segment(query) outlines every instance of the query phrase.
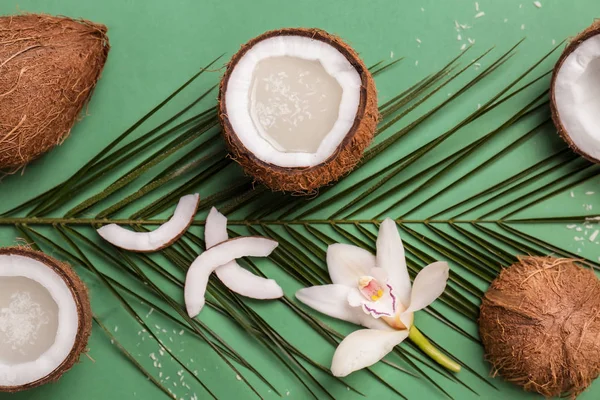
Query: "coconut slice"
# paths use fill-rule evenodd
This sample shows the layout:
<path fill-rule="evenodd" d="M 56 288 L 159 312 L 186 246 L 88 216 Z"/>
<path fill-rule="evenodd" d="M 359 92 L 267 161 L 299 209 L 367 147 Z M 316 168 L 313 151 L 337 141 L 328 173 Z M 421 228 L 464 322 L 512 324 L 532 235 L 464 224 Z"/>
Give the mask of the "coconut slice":
<path fill-rule="evenodd" d="M 120 248 L 136 252 L 152 252 L 157 251 L 169 246 L 179 239 L 186 231 L 192 223 L 198 207 L 199 201 L 199 194 L 195 194 L 185 196 L 181 198 L 171 219 L 152 232 L 134 232 L 123 228 L 116 224 L 110 224 L 102 227 L 96 231 L 107 241 Z"/>
<path fill-rule="evenodd" d="M 0 392 L 14 392 L 28 389 L 57 380 L 77 362 L 81 353 L 85 350 L 91 329 L 91 312 L 87 289 L 70 267 L 42 253 L 25 248 L 2 248 L 0 252 Z"/>
<path fill-rule="evenodd" d="M 551 102 L 552 116 L 559 133 L 572 149 L 593 162 L 600 163 L 600 39 L 600 20 L 580 34 L 566 47 L 555 68 L 551 88 Z"/>
<path fill-rule="evenodd" d="M 267 257 L 277 247 L 278 243 L 270 239 L 261 237 L 238 237 L 240 238 L 231 239 L 216 245 L 202 253 L 193 263 L 190 267 L 187 274 L 185 284 L 185 302 L 189 316 L 193 318 L 199 314 L 205 303 L 205 293 L 210 275 L 219 267 L 227 264 L 236 259 L 244 257 Z"/>
<path fill-rule="evenodd" d="M 379 117 L 375 85 L 371 75 L 355 51 L 337 37 L 317 29 L 284 29 L 265 33 L 247 43 L 232 59 L 221 83 L 219 107 L 224 136 L 235 159 L 248 173 L 274 190 L 308 193 L 335 180 L 355 167 L 373 137 Z"/>
<path fill-rule="evenodd" d="M 273 299 L 283 297 L 283 290 L 274 280 L 265 278 L 258 276 L 243 268 L 234 260 L 219 267 L 214 271 L 218 277 L 228 288 L 237 293 L 247 297 L 258 299 Z M 210 212 L 206 220 L 205 233 L 205 241 L 208 249 L 218 244 L 228 240 L 227 225 L 227 218 L 213 207 Z"/>

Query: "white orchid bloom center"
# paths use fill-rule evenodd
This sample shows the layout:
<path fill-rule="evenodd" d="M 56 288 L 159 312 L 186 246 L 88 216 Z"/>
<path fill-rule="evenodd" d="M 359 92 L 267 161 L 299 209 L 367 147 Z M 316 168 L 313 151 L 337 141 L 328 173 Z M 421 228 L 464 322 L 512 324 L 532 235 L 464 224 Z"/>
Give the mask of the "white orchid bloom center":
<path fill-rule="evenodd" d="M 412 313 L 405 313 L 407 307 L 402 304 L 395 293 L 395 289 L 388 280 L 387 275 L 383 269 L 375 267 L 369 270 L 369 275 L 363 275 L 359 277 L 356 289 L 352 289 L 348 295 L 348 302 L 351 307 L 361 307 L 363 312 L 376 319 L 380 319 L 393 328 L 399 330 L 408 329 L 412 323 Z"/>
<path fill-rule="evenodd" d="M 376 302 L 380 300 L 384 294 L 384 286 L 378 281 L 374 277 L 368 276 L 363 276 L 359 278 L 358 286 L 359 290 L 363 295 L 367 299 L 371 301 Z"/>

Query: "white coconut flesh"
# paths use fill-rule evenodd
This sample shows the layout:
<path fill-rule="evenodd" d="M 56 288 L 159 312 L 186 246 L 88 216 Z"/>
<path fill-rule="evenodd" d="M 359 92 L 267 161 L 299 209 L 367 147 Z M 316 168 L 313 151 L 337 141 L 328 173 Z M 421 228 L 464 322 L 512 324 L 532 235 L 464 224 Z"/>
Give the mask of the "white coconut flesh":
<path fill-rule="evenodd" d="M 574 51 L 569 54 L 562 64 L 557 74 L 554 85 L 554 98 L 557 111 L 561 123 L 576 147 L 581 151 L 596 159 L 600 159 L 600 35 L 595 35 L 581 43 Z"/>
<path fill-rule="evenodd" d="M 237 293 L 247 297 L 258 299 L 273 299 L 283 297 L 283 290 L 274 280 L 265 278 L 258 276 L 243 268 L 234 260 L 219 267 L 215 270 L 217 276 L 228 288 Z M 229 239 L 227 231 L 227 218 L 213 207 L 210 212 L 206 220 L 205 231 L 205 242 L 208 249 Z"/>
<path fill-rule="evenodd" d="M 173 216 L 169 220 L 153 231 L 149 232 L 136 232 L 128 230 L 116 224 L 111 224 L 104 226 L 97 230 L 101 237 L 110 243 L 120 248 L 137 252 L 151 252 L 159 250 L 175 242 L 187 229 L 192 222 L 197 210 L 199 199 L 199 194 L 183 196 L 179 201 Z"/>
<path fill-rule="evenodd" d="M 214 246 L 202 253 L 192 264 L 187 272 L 184 291 L 186 308 L 189 315 L 192 318 L 198 315 L 204 306 L 206 289 L 210 275 L 219 267 L 239 258 L 246 257 L 267 257 L 277 247 L 278 243 L 270 239 L 261 237 L 238 237 L 240 238 L 230 239 Z"/>
<path fill-rule="evenodd" d="M 322 41 L 302 36 L 284 35 L 269 38 L 255 44 L 239 59 L 229 77 L 225 96 L 227 116 L 234 132 L 244 146 L 259 160 L 282 167 L 309 167 L 321 164 L 332 156 L 353 127 L 359 106 L 361 93 L 361 78 L 358 72 L 341 52 L 333 46 Z"/>
<path fill-rule="evenodd" d="M 35 382 L 47 376 L 60 366 L 69 355 L 74 347 L 79 326 L 79 316 L 76 302 L 70 289 L 62 278 L 53 270 L 41 262 L 21 255 L 0 255 L 0 386 L 9 387 L 16 387 Z"/>

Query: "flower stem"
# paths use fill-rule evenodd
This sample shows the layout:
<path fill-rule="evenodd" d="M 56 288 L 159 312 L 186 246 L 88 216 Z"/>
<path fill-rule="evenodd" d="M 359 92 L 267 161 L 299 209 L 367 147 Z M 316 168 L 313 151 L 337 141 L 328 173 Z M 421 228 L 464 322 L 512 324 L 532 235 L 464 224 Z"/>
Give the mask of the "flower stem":
<path fill-rule="evenodd" d="M 437 348 L 417 329 L 415 325 L 411 325 L 409 332 L 409 339 L 422 350 L 422 351 L 439 364 L 445 368 L 453 372 L 458 372 L 461 370 L 461 366 L 457 363 L 444 354 Z"/>

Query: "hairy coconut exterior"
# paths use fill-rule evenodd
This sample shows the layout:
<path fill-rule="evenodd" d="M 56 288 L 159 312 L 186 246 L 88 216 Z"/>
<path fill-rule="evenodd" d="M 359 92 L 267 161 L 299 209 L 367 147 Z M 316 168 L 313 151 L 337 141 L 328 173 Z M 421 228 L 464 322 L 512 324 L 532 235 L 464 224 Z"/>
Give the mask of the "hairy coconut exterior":
<path fill-rule="evenodd" d="M 67 138 L 82 109 L 89 99 L 104 66 L 109 49 L 106 26 L 88 21 L 34 14 L 0 17 L 0 107 L 0 172 L 14 172 L 62 142 Z"/>
<path fill-rule="evenodd" d="M 504 270 L 493 282 L 483 298 L 479 323 L 480 335 L 485 348 L 486 357 L 492 365 L 494 375 L 499 373 L 507 380 L 521 386 L 528 391 L 534 391 L 548 397 L 561 396 L 575 397 L 587 388 L 600 372 L 600 282 L 591 270 L 575 265 L 574 260 L 549 257 L 522 257 L 519 262 Z"/>
<path fill-rule="evenodd" d="M 356 52 L 338 37 L 319 29 L 289 28 L 267 32 L 249 41 L 234 55 L 221 82 L 219 94 L 219 115 L 223 130 L 223 134 L 232 156 L 244 169 L 246 173 L 275 191 L 293 192 L 299 194 L 313 194 L 318 188 L 335 181 L 353 169 L 361 159 L 364 151 L 372 141 L 380 117 L 377 105 L 377 94 L 373 77 Z M 332 156 L 324 162 L 313 167 L 297 168 L 287 168 L 267 163 L 259 159 L 244 146 L 237 136 L 229 121 L 225 94 L 227 90 L 229 78 L 233 70 L 244 54 L 258 42 L 276 36 L 302 36 L 328 43 L 343 54 L 360 75 L 362 83 L 359 106 L 352 128 Z"/>
<path fill-rule="evenodd" d="M 30 258 L 40 262 L 44 264 L 51 269 L 62 278 L 70 289 L 77 308 L 79 323 L 75 343 L 69 354 L 62 364 L 51 373 L 45 377 L 37 381 L 25 385 L 17 386 L 0 386 L 0 392 L 17 392 L 34 388 L 49 383 L 58 381 L 62 375 L 73 367 L 79 360 L 81 353 L 85 352 L 90 334 L 92 330 L 92 312 L 88 292 L 86 286 L 68 264 L 55 259 L 42 252 L 35 251 L 27 247 L 16 247 L 0 248 L 0 255 L 17 255 Z"/>
<path fill-rule="evenodd" d="M 593 24 L 574 38 L 565 49 L 554 68 L 550 91 L 550 103 L 552 119 L 559 134 L 567 143 L 572 150 L 592 162 L 596 163 L 600 163 L 600 161 L 592 156 L 586 153 L 584 149 L 580 149 L 576 145 L 563 125 L 556 105 L 555 88 L 555 84 L 559 71 L 567 57 L 582 43 L 592 37 L 600 34 L 600 20 L 596 20 Z"/>

